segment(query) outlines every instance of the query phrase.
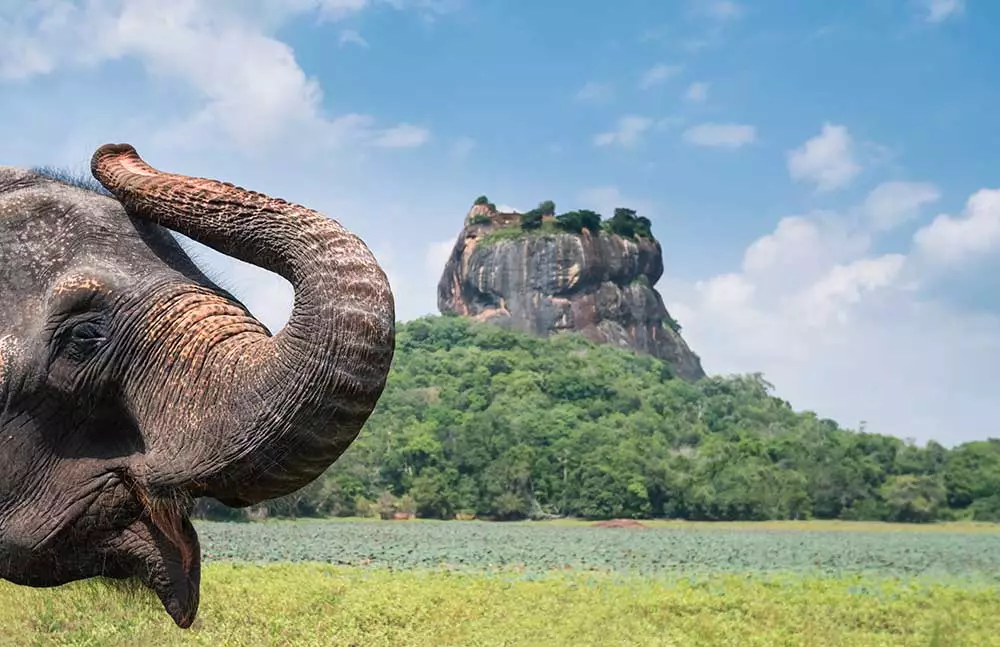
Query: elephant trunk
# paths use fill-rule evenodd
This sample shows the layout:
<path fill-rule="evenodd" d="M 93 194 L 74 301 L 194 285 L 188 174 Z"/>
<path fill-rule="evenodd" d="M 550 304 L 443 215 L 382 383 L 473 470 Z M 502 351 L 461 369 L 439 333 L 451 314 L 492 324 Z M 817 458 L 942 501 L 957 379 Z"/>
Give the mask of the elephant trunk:
<path fill-rule="evenodd" d="M 146 164 L 129 144 L 108 144 L 96 150 L 91 162 L 92 173 L 133 216 L 158 223 L 222 253 L 273 272 L 287 279 L 294 288 L 294 305 L 288 324 L 272 338 L 263 328 L 229 327 L 237 332 L 228 337 L 213 333 L 215 342 L 202 344 L 205 351 L 185 374 L 168 378 L 185 384 L 184 395 L 173 398 L 171 425 L 189 428 L 171 429 L 172 442 L 164 442 L 159 461 L 174 462 L 169 470 L 157 463 L 156 473 L 183 474 L 201 495 L 213 496 L 230 505 L 241 506 L 293 492 L 316 478 L 350 445 L 373 410 L 385 386 L 395 346 L 394 300 L 386 275 L 365 243 L 333 220 L 315 211 L 218 181 L 159 172 Z M 185 353 L 171 348 L 172 357 Z"/>

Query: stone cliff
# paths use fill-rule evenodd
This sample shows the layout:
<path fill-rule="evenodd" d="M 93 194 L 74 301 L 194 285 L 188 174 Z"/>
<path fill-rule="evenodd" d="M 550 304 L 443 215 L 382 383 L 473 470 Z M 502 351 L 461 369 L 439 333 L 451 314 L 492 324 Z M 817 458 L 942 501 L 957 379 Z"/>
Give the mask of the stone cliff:
<path fill-rule="evenodd" d="M 567 215 L 537 214 L 536 223 L 524 229 L 522 213 L 498 213 L 484 198 L 470 210 L 438 284 L 438 310 L 486 321 L 542 336 L 561 331 L 576 331 L 596 342 L 613 344 L 663 359 L 673 367 L 677 376 L 691 381 L 705 376 L 699 358 L 687 345 L 654 286 L 664 272 L 661 244 L 651 237 L 619 235 L 604 223 L 591 228 L 563 227 Z M 600 222 L 599 215 L 588 212 Z"/>

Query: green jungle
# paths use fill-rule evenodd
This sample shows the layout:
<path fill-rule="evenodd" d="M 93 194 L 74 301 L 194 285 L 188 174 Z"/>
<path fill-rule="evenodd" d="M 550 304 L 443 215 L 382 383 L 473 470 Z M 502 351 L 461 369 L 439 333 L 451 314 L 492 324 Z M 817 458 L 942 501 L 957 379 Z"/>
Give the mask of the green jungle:
<path fill-rule="evenodd" d="M 199 503 L 198 517 L 212 519 L 240 519 L 254 514 L 268 517 L 404 516 L 509 520 L 565 517 L 589 519 L 636 518 L 735 521 L 826 519 L 911 522 L 1000 520 L 1000 440 L 974 441 L 950 449 L 932 441 L 922 446 L 890 436 L 848 429 L 776 397 L 762 375 L 712 376 L 693 383 L 673 378 L 669 365 L 654 358 L 590 342 L 573 333 L 542 339 L 453 316 L 433 316 L 415 320 L 399 326 L 395 363 L 376 412 L 349 450 L 320 478 L 298 492 L 251 511 L 230 509 L 210 500 Z"/>

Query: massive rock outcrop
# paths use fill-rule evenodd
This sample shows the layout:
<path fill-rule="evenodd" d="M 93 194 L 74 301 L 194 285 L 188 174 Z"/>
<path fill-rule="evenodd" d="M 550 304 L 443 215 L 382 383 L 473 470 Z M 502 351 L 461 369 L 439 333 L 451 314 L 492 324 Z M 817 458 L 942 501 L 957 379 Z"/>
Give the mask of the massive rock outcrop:
<path fill-rule="evenodd" d="M 698 357 L 687 345 L 654 286 L 664 271 L 660 242 L 646 237 L 628 238 L 605 231 L 570 233 L 559 229 L 549 217 L 540 228 L 530 231 L 521 230 L 519 213 L 498 213 L 492 205 L 474 205 L 455 244 L 438 285 L 438 305 L 440 312 L 462 315 L 543 336 L 560 331 L 576 331 L 597 342 L 613 344 L 657 357 L 669 363 L 677 376 L 691 381 L 705 376 Z"/>

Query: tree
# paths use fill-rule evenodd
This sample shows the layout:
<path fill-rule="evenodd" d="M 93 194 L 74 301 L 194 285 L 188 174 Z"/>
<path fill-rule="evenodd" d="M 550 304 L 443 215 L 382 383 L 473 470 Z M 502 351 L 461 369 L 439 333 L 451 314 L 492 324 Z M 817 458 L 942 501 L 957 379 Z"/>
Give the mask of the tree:
<path fill-rule="evenodd" d="M 490 202 L 487 196 L 483 195 L 479 195 L 474 202 L 475 205 L 488 205 Z"/>
<path fill-rule="evenodd" d="M 580 210 L 578 212 L 581 224 L 582 227 L 595 234 L 601 233 L 602 216 L 594 211 L 588 210 Z"/>
<path fill-rule="evenodd" d="M 624 238 L 634 238 L 637 224 L 634 210 L 620 207 L 614 210 L 614 214 L 609 224 L 612 232 Z"/>
<path fill-rule="evenodd" d="M 962 516 L 1000 522 L 1000 441 L 978 441 L 949 449 L 932 442 L 923 447 L 889 436 L 849 430 L 780 399 L 761 374 L 707 377 L 693 383 L 673 378 L 670 364 L 568 333 L 543 339 L 461 317 L 425 317 L 397 326 L 395 359 L 383 396 L 360 436 L 327 472 L 294 494 L 262 504 L 269 515 L 306 516 L 365 514 L 368 509 L 387 513 L 414 511 L 421 517 L 452 518 L 457 512 L 505 520 L 552 514 L 592 518 L 668 516 L 684 518 L 741 520 L 806 518 L 887 520 L 925 522 Z M 244 514 L 216 505 L 200 504 L 197 514 L 244 518 Z"/>
<path fill-rule="evenodd" d="M 582 229 L 582 222 L 579 211 L 572 211 L 557 215 L 556 218 L 556 223 L 559 228 L 570 233 L 581 233 Z"/>
<path fill-rule="evenodd" d="M 979 499 L 1000 495 L 1000 440 L 971 442 L 953 449 L 945 460 L 944 478 L 949 504 L 956 508 L 966 508 Z"/>
<path fill-rule="evenodd" d="M 937 477 L 926 475 L 894 475 L 889 478 L 879 491 L 887 506 L 890 520 L 909 522 L 926 522 L 934 520 L 946 501 L 946 490 Z"/>

